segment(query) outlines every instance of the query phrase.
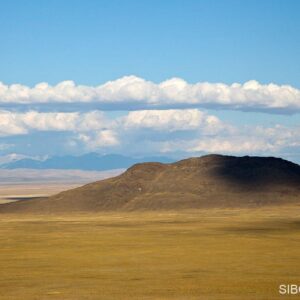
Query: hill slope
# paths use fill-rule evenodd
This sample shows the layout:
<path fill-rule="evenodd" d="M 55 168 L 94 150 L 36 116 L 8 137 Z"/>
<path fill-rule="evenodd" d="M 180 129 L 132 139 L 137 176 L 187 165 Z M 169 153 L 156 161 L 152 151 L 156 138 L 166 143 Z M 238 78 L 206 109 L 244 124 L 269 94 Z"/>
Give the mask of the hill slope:
<path fill-rule="evenodd" d="M 39 213 L 111 211 L 120 210 L 143 210 L 180 209 L 210 207 L 235 207 L 278 204 L 300 202 L 300 166 L 282 159 L 269 157 L 239 157 L 215 155 L 209 155 L 204 157 L 187 159 L 172 164 L 152 163 L 144 163 L 135 165 L 119 176 L 89 184 L 82 187 L 67 191 L 46 199 L 37 199 L 2 205 L 0 207 L 0 212 L 35 212 Z"/>

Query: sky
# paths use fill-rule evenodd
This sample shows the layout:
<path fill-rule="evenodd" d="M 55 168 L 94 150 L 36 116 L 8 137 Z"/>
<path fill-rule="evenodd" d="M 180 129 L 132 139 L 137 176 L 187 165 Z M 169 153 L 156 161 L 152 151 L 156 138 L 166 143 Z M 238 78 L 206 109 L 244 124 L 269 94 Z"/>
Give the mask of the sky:
<path fill-rule="evenodd" d="M 129 0 L 89 1 L 64 0 L 40 1 L 0 1 L 0 34 L 1 38 L 0 57 L 0 162 L 6 157 L 45 157 L 55 155 L 79 155 L 90 152 L 97 152 L 101 154 L 116 153 L 133 156 L 163 155 L 178 158 L 214 153 L 237 155 L 279 156 L 300 163 L 300 20 L 299 16 L 300 2 L 291 0 L 254 0 L 196 1 L 189 0 L 141 1 Z"/>

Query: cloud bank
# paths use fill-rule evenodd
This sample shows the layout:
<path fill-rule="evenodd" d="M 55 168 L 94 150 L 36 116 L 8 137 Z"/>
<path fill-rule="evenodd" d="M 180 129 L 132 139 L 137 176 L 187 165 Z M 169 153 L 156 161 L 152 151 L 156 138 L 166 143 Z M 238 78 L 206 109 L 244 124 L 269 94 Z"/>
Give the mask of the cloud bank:
<path fill-rule="evenodd" d="M 245 83 L 235 83 L 231 84 L 202 82 L 191 84 L 180 78 L 173 78 L 160 83 L 156 83 L 134 76 L 126 76 L 113 81 L 110 81 L 98 86 L 93 86 L 77 85 L 72 81 L 64 81 L 54 86 L 48 84 L 43 82 L 31 87 L 19 84 L 6 85 L 0 82 L 0 105 L 5 106 L 38 104 L 40 106 L 53 104 L 58 105 L 68 105 L 70 110 L 73 105 L 79 104 L 82 105 L 96 105 L 98 109 L 107 110 L 129 110 L 206 107 L 232 109 L 245 111 L 249 110 L 254 111 L 263 111 L 273 113 L 300 113 L 300 90 L 289 85 L 261 84 L 254 80 L 249 81 Z"/>
<path fill-rule="evenodd" d="M 110 126 L 110 122 L 104 116 L 103 112 L 95 111 L 82 114 L 78 112 L 74 113 L 42 113 L 35 111 L 31 111 L 24 113 L 19 113 L 8 111 L 0 111 L 0 137 L 15 135 L 20 135 L 27 134 L 33 131 L 80 131 L 80 132 L 92 130 L 99 130 L 108 126 Z"/>
<path fill-rule="evenodd" d="M 300 148 L 300 127 L 279 125 L 269 126 L 256 126 L 252 125 L 238 126 L 222 121 L 217 117 L 197 109 L 172 109 L 168 110 L 145 110 L 130 112 L 123 116 L 110 118 L 102 111 L 93 111 L 85 113 L 49 113 L 43 113 L 35 111 L 31 111 L 24 113 L 19 113 L 7 111 L 0 111 L 0 137 L 4 139 L 12 136 L 31 135 L 35 132 L 67 132 L 65 143 L 69 146 L 88 151 L 95 151 L 100 152 L 104 150 L 111 152 L 134 154 L 162 154 L 184 153 L 188 155 L 200 155 L 205 153 L 243 154 L 276 155 L 285 152 L 297 153 Z"/>

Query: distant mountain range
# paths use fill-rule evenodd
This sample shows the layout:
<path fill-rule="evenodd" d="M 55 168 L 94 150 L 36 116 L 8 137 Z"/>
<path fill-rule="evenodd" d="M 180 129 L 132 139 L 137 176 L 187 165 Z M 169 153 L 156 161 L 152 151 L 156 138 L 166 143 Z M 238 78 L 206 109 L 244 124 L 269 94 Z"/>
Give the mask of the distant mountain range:
<path fill-rule="evenodd" d="M 2 164 L 0 168 L 5 169 L 20 169 L 18 168 L 27 169 L 71 169 L 101 171 L 116 169 L 120 169 L 127 168 L 137 163 L 149 162 L 153 162 L 170 163 L 174 161 L 167 157 L 151 157 L 135 158 L 119 155 L 118 154 L 102 155 L 95 153 L 90 153 L 80 156 L 54 156 L 49 158 L 45 160 L 39 160 L 28 158 L 18 160 Z"/>
<path fill-rule="evenodd" d="M 69 184 L 73 185 L 84 184 L 86 183 L 116 176 L 124 172 L 127 169 L 117 169 L 102 171 L 73 170 L 53 169 L 0 169 L 0 195 L 1 193 L 1 187 L 3 186 L 19 184 L 30 185 L 49 184 L 54 185 Z"/>

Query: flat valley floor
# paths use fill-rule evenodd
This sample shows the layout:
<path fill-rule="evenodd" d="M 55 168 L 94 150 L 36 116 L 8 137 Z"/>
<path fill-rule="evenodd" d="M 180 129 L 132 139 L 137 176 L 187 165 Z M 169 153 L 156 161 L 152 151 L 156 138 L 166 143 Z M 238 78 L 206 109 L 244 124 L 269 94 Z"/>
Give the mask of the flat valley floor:
<path fill-rule="evenodd" d="M 279 284 L 300 284 L 300 206 L 287 206 L 281 207 L 246 209 L 222 209 L 175 212 L 106 213 L 100 214 L 64 215 L 39 216 L 35 215 L 0 215 L 0 299 L 6 300 L 13 299 L 27 300 L 58 299 L 78 300 L 85 299 L 233 299 L 263 299 L 289 299 L 294 296 L 281 296 L 278 291 Z"/>

